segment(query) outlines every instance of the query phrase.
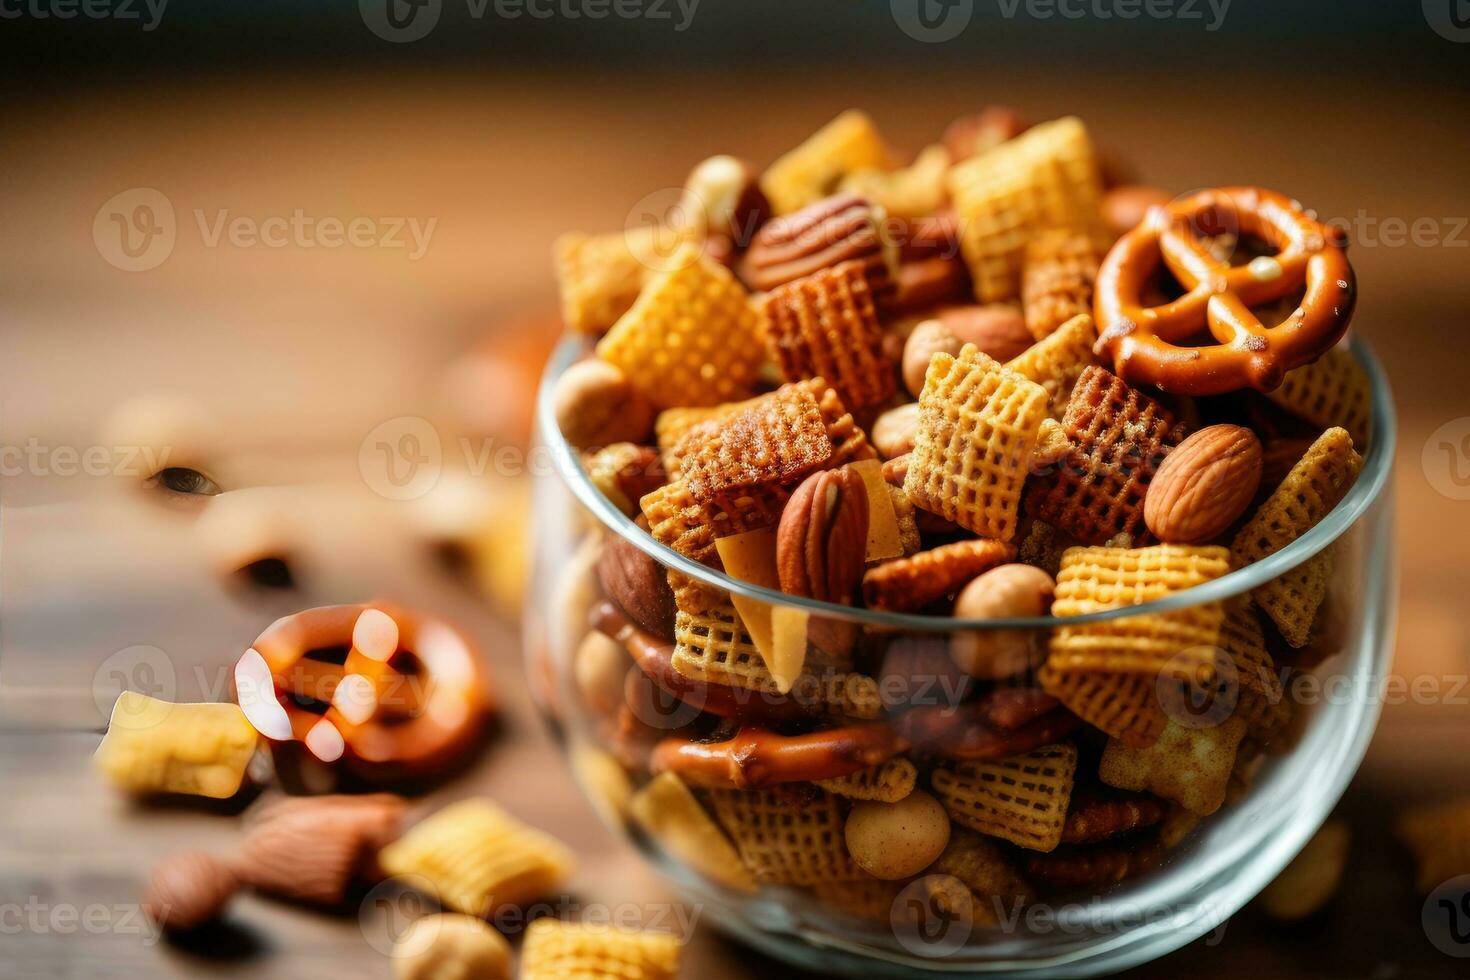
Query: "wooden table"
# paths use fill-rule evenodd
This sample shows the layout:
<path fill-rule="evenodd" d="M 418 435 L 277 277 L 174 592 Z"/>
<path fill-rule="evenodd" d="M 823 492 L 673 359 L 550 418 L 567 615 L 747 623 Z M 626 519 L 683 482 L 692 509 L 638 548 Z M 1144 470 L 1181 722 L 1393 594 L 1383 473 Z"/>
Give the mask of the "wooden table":
<path fill-rule="evenodd" d="M 88 768 L 103 724 L 92 695 L 93 675 L 109 656 L 138 644 L 160 648 L 177 673 L 180 698 L 210 693 L 249 638 L 289 607 L 391 594 L 436 607 L 468 624 L 493 664 L 505 707 L 502 733 L 474 770 L 419 805 L 482 792 L 574 845 L 582 862 L 571 888 L 578 900 L 659 906 L 669 893 L 583 804 L 530 705 L 513 628 L 431 563 L 401 509 L 388 519 L 355 470 L 362 438 L 383 419 L 422 414 L 453 430 L 467 415 L 445 380 L 446 365 L 485 336 L 523 331 L 555 303 L 547 250 L 560 230 L 619 228 L 633 201 L 678 184 L 693 161 L 720 150 L 766 160 L 849 103 L 869 107 L 896 144 L 917 148 L 952 116 L 990 98 L 1010 99 L 1038 117 L 1077 111 L 1108 144 L 1128 148 L 1148 179 L 1179 190 L 1225 182 L 1260 182 L 1298 193 L 1326 215 L 1354 221 L 1362 298 L 1354 327 L 1376 344 L 1399 393 L 1398 501 L 1403 582 L 1397 674 L 1452 679 L 1470 670 L 1464 611 L 1466 505 L 1433 489 L 1421 457 L 1432 431 L 1468 413 L 1463 321 L 1470 193 L 1462 179 L 1470 141 L 1464 105 L 1395 77 L 1345 77 L 1266 100 L 1210 96 L 1222 77 L 1151 78 L 1145 70 L 1082 89 L 1041 72 L 993 77 L 981 65 L 964 85 L 938 90 L 909 75 L 704 80 L 696 112 L 648 95 L 685 90 L 688 78 L 626 75 L 592 80 L 457 75 L 224 78 L 187 89 L 67 92 L 5 110 L 14 138 L 0 148 L 6 223 L 0 242 L 0 417 L 6 445 L 91 446 L 113 406 L 141 393 L 176 390 L 219 416 L 231 486 L 310 483 L 292 502 L 303 588 L 289 599 L 243 595 L 220 588 L 192 519 L 139 506 L 111 478 L 32 473 L 0 477 L 0 903 L 106 905 L 103 929 L 0 930 L 0 972 L 14 976 L 387 976 L 374 928 L 253 898 L 241 899 L 214 955 L 149 942 L 125 922 L 138 877 L 158 856 L 185 845 L 227 850 L 239 836 L 238 817 L 125 805 Z M 1455 702 L 1389 705 L 1368 760 L 1342 807 L 1356 834 L 1349 885 L 1333 913 L 1305 929 L 1274 928 L 1250 911 L 1233 920 L 1218 947 L 1198 943 L 1137 975 L 1423 978 L 1454 975 L 1456 965 L 1424 942 L 1404 857 L 1391 839 L 1392 814 L 1404 801 L 1470 792 L 1463 750 L 1470 723 L 1462 690 Z M 299 210 L 310 216 L 437 219 L 427 252 L 416 261 L 396 249 L 210 246 L 206 232 L 223 211 L 255 221 Z M 127 273 L 102 262 L 91 238 L 94 215 L 108 197 L 133 187 L 154 187 L 169 197 L 180 223 L 174 253 L 154 271 Z M 689 951 L 687 977 L 751 977 L 786 972 L 701 927 Z M 1363 230 L 1432 218 L 1437 246 L 1366 244 Z"/>

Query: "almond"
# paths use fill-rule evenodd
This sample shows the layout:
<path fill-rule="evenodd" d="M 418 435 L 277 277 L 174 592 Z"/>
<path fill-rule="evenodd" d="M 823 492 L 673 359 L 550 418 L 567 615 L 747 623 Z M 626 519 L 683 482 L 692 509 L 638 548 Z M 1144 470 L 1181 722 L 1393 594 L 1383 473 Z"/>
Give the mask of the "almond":
<path fill-rule="evenodd" d="M 597 576 L 605 594 L 638 626 L 654 636 L 670 641 L 674 639 L 675 602 L 665 568 L 639 547 L 617 535 L 609 535 L 596 566 Z"/>
<path fill-rule="evenodd" d="M 781 589 L 789 594 L 842 604 L 852 601 L 865 566 L 868 517 L 868 496 L 862 477 L 847 467 L 819 472 L 807 478 L 797 489 L 784 508 L 777 532 L 777 568 Z"/>
<path fill-rule="evenodd" d="M 1035 339 L 1025 325 L 1025 319 L 1019 308 L 1004 303 L 951 307 L 940 311 L 935 318 L 963 344 L 974 343 L 982 352 L 1003 363 L 1020 355 L 1034 343 Z"/>
<path fill-rule="evenodd" d="M 1200 430 L 1184 440 L 1164 459 L 1150 485 L 1145 499 L 1144 518 L 1148 529 L 1163 543 L 1186 544 L 1212 540 L 1227 530 L 1250 505 L 1262 475 L 1262 446 L 1252 431 L 1236 425 L 1215 425 Z"/>

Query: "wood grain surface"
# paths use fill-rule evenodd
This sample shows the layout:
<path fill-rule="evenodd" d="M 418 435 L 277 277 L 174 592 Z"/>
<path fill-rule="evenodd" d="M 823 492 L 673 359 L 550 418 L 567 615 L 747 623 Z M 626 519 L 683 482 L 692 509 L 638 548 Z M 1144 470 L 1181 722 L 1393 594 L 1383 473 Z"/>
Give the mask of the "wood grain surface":
<path fill-rule="evenodd" d="M 1341 808 L 1354 833 L 1348 884 L 1329 913 L 1303 927 L 1279 928 L 1247 909 L 1213 946 L 1202 942 L 1138 971 L 1136 976 L 1428 978 L 1464 975 L 1424 940 L 1407 859 L 1391 836 L 1393 814 L 1406 802 L 1470 793 L 1470 690 L 1451 688 L 1470 671 L 1464 612 L 1469 504 L 1435 489 L 1470 458 L 1442 452 L 1430 434 L 1470 412 L 1465 392 L 1470 133 L 1464 101 L 1398 78 L 1348 74 L 1260 99 L 1224 65 L 1184 80 L 1137 72 L 1083 88 L 1043 71 L 995 77 L 978 65 L 966 85 L 938 90 L 912 75 L 702 81 L 698 99 L 685 98 L 691 79 L 652 74 L 535 80 L 489 74 L 222 76 L 185 87 L 76 89 L 5 109 L 10 138 L 0 144 L 0 421 L 6 446 L 92 447 L 114 407 L 142 393 L 177 391 L 217 417 L 232 488 L 307 486 L 287 498 L 302 590 L 274 599 L 221 588 L 194 517 L 141 506 L 112 477 L 65 476 L 59 464 L 0 475 L 0 906 L 105 906 L 115 927 L 0 928 L 0 975 L 26 977 L 387 977 L 380 926 L 244 897 L 209 950 L 154 943 L 119 924 L 149 863 L 182 845 L 228 850 L 239 835 L 239 816 L 128 805 L 103 786 L 88 765 L 103 725 L 91 686 L 109 657 L 138 646 L 162 650 L 183 699 L 219 693 L 222 674 L 262 626 L 292 607 L 390 594 L 455 615 L 479 640 L 493 665 L 505 710 L 498 737 L 472 771 L 415 806 L 483 792 L 574 846 L 582 862 L 571 889 L 580 901 L 660 906 L 670 894 L 580 798 L 527 697 L 515 628 L 430 561 L 405 507 L 388 512 L 358 474 L 359 447 L 378 423 L 406 415 L 505 433 L 518 423 L 497 404 L 467 406 L 455 360 L 482 343 L 533 345 L 555 303 L 548 248 L 560 231 L 617 229 L 644 197 L 678 186 L 691 164 L 716 151 L 767 160 L 850 103 L 869 108 L 895 145 L 918 149 L 952 116 L 987 101 L 1011 100 L 1038 118 L 1076 112 L 1151 181 L 1176 190 L 1252 181 L 1279 188 L 1352 225 L 1362 298 L 1353 327 L 1376 346 L 1397 389 L 1400 423 L 1396 479 L 1402 587 L 1396 675 L 1437 680 L 1441 695 L 1387 706 L 1373 749 Z M 312 217 L 434 220 L 423 257 L 390 247 L 240 246 L 208 240 L 222 213 L 255 221 L 299 212 Z M 111 196 L 137 186 L 159 189 L 175 208 L 178 239 L 168 260 L 149 272 L 126 272 L 104 263 L 93 243 L 93 216 Z M 789 974 L 701 923 L 684 974 L 697 980 Z M 1434 240 L 1394 245 L 1391 222 L 1431 221 Z M 484 396 L 492 404 L 529 398 L 524 372 Z"/>

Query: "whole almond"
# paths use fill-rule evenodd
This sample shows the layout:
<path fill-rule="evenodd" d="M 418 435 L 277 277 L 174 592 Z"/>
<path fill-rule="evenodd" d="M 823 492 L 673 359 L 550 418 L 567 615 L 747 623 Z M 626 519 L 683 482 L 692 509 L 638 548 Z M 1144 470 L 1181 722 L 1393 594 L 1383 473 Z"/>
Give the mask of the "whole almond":
<path fill-rule="evenodd" d="M 166 857 L 152 870 L 144 887 L 141 903 L 150 920 L 163 927 L 176 930 L 188 930 L 216 918 L 241 885 L 238 877 L 230 865 L 204 852 L 188 851 Z"/>
<path fill-rule="evenodd" d="M 814 474 L 801 483 L 783 510 L 777 533 L 777 569 L 781 589 L 789 594 L 842 604 L 851 602 L 863 574 L 866 556 L 869 513 L 866 485 L 858 474 L 845 467 Z"/>
<path fill-rule="evenodd" d="M 917 402 L 912 402 L 889 410 L 878 416 L 871 429 L 872 442 L 884 459 L 892 459 L 906 454 L 913 449 L 919 421 L 919 406 Z"/>
<path fill-rule="evenodd" d="M 1201 429 L 1184 440 L 1164 459 L 1150 485 L 1144 503 L 1144 519 L 1149 530 L 1163 543 L 1178 544 L 1197 543 L 1212 540 L 1228 529 L 1252 502 L 1262 474 L 1262 446 L 1254 433 L 1244 427 L 1221 424 Z"/>
<path fill-rule="evenodd" d="M 674 637 L 675 602 L 665 569 L 652 557 L 630 542 L 615 534 L 608 537 L 597 565 L 597 575 L 605 593 L 637 626 L 662 639 L 672 641 Z"/>
<path fill-rule="evenodd" d="M 937 318 L 962 344 L 968 343 L 975 344 L 981 352 L 1003 363 L 1016 357 L 1032 345 L 1035 339 L 1026 327 L 1023 313 L 1017 308 L 1004 303 L 951 307 L 940 311 Z"/>
<path fill-rule="evenodd" d="M 282 798 L 266 804 L 251 819 L 235 869 L 242 880 L 258 891 L 295 901 L 326 907 L 339 906 L 354 883 L 375 881 L 382 874 L 377 864 L 377 853 L 399 834 L 405 799 L 389 793 L 372 794 Z"/>

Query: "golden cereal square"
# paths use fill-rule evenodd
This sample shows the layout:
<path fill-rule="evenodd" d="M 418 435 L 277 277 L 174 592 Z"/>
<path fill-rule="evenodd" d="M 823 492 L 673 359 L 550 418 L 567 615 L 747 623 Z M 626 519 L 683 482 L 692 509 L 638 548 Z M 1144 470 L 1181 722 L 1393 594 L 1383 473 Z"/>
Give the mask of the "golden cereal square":
<path fill-rule="evenodd" d="M 234 796 L 242 784 L 260 737 L 237 704 L 227 703 L 173 704 L 131 691 L 124 691 L 115 703 L 108 729 L 94 757 L 99 770 L 118 788 L 134 794 L 182 794 L 224 799 Z"/>
<path fill-rule="evenodd" d="M 683 941 L 668 933 L 620 928 L 612 925 L 576 923 L 541 917 L 527 928 L 521 956 L 520 980 L 673 980 L 678 973 Z"/>
<path fill-rule="evenodd" d="M 1063 229 L 1040 232 L 1028 242 L 1024 251 L 1021 295 L 1026 325 L 1036 339 L 1045 338 L 1063 324 L 1077 316 L 1091 313 L 1095 278 L 1102 260 L 1091 235 L 1084 232 Z"/>
<path fill-rule="evenodd" d="M 1323 428 L 1338 426 L 1346 430 L 1357 447 L 1365 446 L 1368 440 L 1371 415 L 1371 384 L 1365 371 L 1350 352 L 1336 346 L 1314 362 L 1287 372 L 1280 386 L 1265 397 L 1303 419 Z"/>
<path fill-rule="evenodd" d="M 657 407 L 710 406 L 748 396 L 756 385 L 764 353 L 762 319 L 731 272 L 701 253 L 686 249 L 668 261 L 668 268 L 653 275 L 630 308 L 597 344 L 597 355 L 621 369 L 633 385 Z"/>
<path fill-rule="evenodd" d="M 710 798 L 717 817 L 735 843 L 744 861 L 761 884 L 809 886 L 828 882 L 861 880 L 866 876 L 849 854 L 844 837 L 845 814 L 837 796 L 819 791 L 815 797 L 779 790 L 742 791 L 736 790 L 711 790 Z"/>
<path fill-rule="evenodd" d="M 558 238 L 553 247 L 556 271 L 561 293 L 562 317 L 568 330 L 579 333 L 602 334 L 632 306 L 651 270 L 639 258 L 630 241 L 630 231 L 593 235 L 567 233 Z"/>
<path fill-rule="evenodd" d="M 903 488 L 916 506 L 956 523 L 982 537 L 1008 542 L 1016 533 L 1022 489 L 1047 409 L 1047 393 L 1040 385 L 1006 369 L 971 345 L 965 345 L 957 357 L 940 352 L 931 360 L 921 395 L 918 429 Z"/>
<path fill-rule="evenodd" d="M 889 153 L 871 118 L 860 110 L 846 110 L 798 146 L 780 157 L 761 175 L 760 186 L 778 216 L 794 212 L 834 192 L 845 176 L 853 172 L 872 169 L 886 170 L 889 165 Z"/>
<path fill-rule="evenodd" d="M 443 906 L 470 915 L 487 916 L 506 906 L 522 906 L 555 890 L 571 873 L 576 863 L 570 850 L 556 839 L 513 818 L 488 799 L 467 799 L 448 805 L 409 829 L 403 836 L 380 851 L 379 864 L 389 876 L 407 878 L 427 889 Z"/>
<path fill-rule="evenodd" d="M 914 789 L 917 777 L 917 768 L 907 758 L 897 757 L 882 764 L 841 777 L 817 781 L 816 785 L 831 793 L 854 800 L 868 800 L 892 803 L 905 799 Z"/>
<path fill-rule="evenodd" d="M 949 188 L 962 233 L 962 249 L 973 278 L 976 298 L 983 303 L 1015 299 L 1020 293 L 1025 246 L 1038 234 L 1049 229 L 1067 229 L 1084 233 L 1100 244 L 1104 237 L 1100 223 L 1101 180 L 1094 149 L 1083 124 L 1073 116 L 1033 127 L 1021 135 L 950 169 Z"/>
<path fill-rule="evenodd" d="M 1077 748 L 1070 744 L 1050 745 L 1025 754 L 996 759 L 961 762 L 935 771 L 932 778 L 935 793 L 955 821 L 982 834 L 1007 840 L 1021 847 L 1046 853 L 1055 849 L 1060 842 L 1070 801 L 1077 760 Z"/>
<path fill-rule="evenodd" d="M 1056 420 L 1064 417 L 1073 391 L 1084 370 L 1097 363 L 1092 349 L 1098 337 L 1090 314 L 1079 314 L 1066 322 L 1005 365 L 1005 367 L 1041 385 L 1047 391 L 1049 414 Z"/>
<path fill-rule="evenodd" d="M 1358 476 L 1362 462 L 1347 431 L 1335 426 L 1323 433 L 1235 536 L 1231 549 L 1235 562 L 1242 567 L 1261 560 L 1290 544 L 1321 521 L 1343 498 Z M 1252 598 L 1273 621 L 1289 644 L 1298 648 L 1308 643 L 1316 614 L 1327 594 L 1335 555 L 1330 547 L 1252 591 Z"/>
<path fill-rule="evenodd" d="M 1202 683 L 1213 678 L 1220 654 L 1217 645 L 1224 616 L 1223 604 L 1212 601 L 1165 613 L 1145 614 L 1080 625 L 1058 624 L 1051 633 L 1047 666 L 1058 673 L 1088 672 L 1140 674 L 1152 680 L 1164 675 Z M 1208 582 L 1230 571 L 1229 553 L 1223 547 L 1158 545 L 1134 549 L 1095 547 L 1071 547 L 1063 555 L 1051 614 L 1058 619 L 1146 603 Z"/>

